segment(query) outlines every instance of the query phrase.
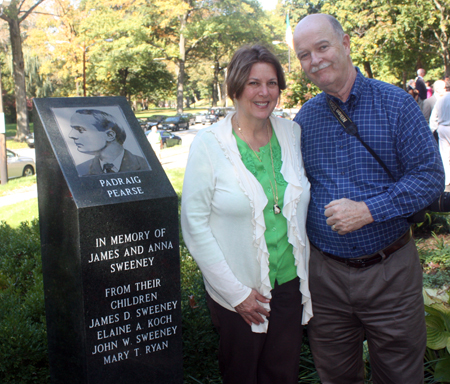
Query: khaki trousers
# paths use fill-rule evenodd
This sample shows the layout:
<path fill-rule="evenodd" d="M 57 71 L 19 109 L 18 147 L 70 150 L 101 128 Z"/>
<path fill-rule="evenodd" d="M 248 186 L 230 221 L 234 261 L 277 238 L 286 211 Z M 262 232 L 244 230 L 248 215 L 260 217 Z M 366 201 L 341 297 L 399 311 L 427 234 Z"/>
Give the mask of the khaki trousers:
<path fill-rule="evenodd" d="M 423 383 L 423 361 L 426 344 L 426 335 L 422 289 L 422 272 L 416 247 L 412 238 L 409 243 L 393 254 L 388 259 L 370 267 L 359 269 L 353 268 L 325 256 L 315 247 L 311 246 L 310 273 L 310 289 L 312 297 L 314 317 L 310 321 L 307 328 L 310 343 L 316 367 L 323 384 L 360 384 L 364 383 L 363 342 L 367 337 L 374 384 L 414 384 Z"/>

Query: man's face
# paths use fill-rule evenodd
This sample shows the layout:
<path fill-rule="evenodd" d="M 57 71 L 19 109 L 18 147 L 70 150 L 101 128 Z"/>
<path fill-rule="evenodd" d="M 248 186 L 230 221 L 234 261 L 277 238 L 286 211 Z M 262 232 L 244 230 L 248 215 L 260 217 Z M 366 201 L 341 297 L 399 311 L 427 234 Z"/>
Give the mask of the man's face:
<path fill-rule="evenodd" d="M 108 139 L 111 131 L 109 130 L 102 132 L 98 131 L 94 124 L 96 121 L 91 115 L 83 115 L 75 113 L 71 119 L 71 130 L 68 136 L 75 141 L 74 142 L 79 152 L 90 154 L 97 154 L 107 146 Z"/>
<path fill-rule="evenodd" d="M 350 42 L 347 34 L 342 38 L 335 32 L 328 19 L 320 15 L 313 15 L 301 21 L 295 30 L 294 39 L 294 43 L 296 54 L 301 63 L 303 69 L 308 78 L 321 89 L 328 93 L 335 94 L 341 90 L 347 79 L 350 67 L 354 69 L 349 58 L 350 52 Z"/>

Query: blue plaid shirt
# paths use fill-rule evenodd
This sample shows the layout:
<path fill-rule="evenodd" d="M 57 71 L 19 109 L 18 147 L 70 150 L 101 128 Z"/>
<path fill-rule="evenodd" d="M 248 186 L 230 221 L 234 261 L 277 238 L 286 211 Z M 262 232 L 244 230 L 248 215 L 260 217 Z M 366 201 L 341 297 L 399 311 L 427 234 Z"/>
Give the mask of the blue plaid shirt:
<path fill-rule="evenodd" d="M 401 236 L 409 227 L 407 217 L 425 207 L 435 200 L 444 189 L 444 170 L 437 145 L 418 105 L 410 95 L 398 87 L 380 81 L 365 78 L 357 68 L 357 76 L 349 97 L 345 104 L 335 97 L 330 96 L 346 113 L 357 126 L 361 137 L 384 162 L 397 181 L 393 181 L 379 164 L 356 138 L 347 134 L 329 109 L 324 92 L 304 104 L 294 120 L 302 127 L 302 151 L 305 167 L 311 186 L 311 199 L 308 212 L 307 230 L 310 241 L 321 250 L 342 257 L 356 257 L 372 254 L 384 248 Z M 339 235 L 326 224 L 324 205 L 341 198 L 345 198 L 366 203 L 372 215 L 374 222 L 346 235 Z"/>

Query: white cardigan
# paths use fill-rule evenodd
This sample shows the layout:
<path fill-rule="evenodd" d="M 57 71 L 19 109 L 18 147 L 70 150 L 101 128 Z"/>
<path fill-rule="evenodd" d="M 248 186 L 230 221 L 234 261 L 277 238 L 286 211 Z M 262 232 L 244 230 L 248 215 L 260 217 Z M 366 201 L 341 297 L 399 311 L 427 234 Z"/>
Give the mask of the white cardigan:
<path fill-rule="evenodd" d="M 271 288 L 269 276 L 269 256 L 264 236 L 265 228 L 263 210 L 268 200 L 260 184 L 243 163 L 232 130 L 231 118 L 233 114 L 229 114 L 224 120 L 198 132 L 191 146 L 185 174 L 182 197 L 181 222 L 184 239 L 189 250 L 203 273 L 206 289 L 212 299 L 228 310 L 235 311 L 234 307 L 246 299 L 253 288 L 267 298 L 271 298 Z M 295 122 L 274 117 L 269 118 L 281 147 L 282 163 L 281 173 L 288 184 L 286 188 L 282 212 L 288 223 L 288 240 L 293 246 L 293 251 L 302 294 L 303 312 L 302 324 L 306 324 L 312 316 L 312 306 L 308 283 L 309 243 L 306 233 L 306 221 L 307 209 L 310 197 L 310 185 L 306 177 L 300 150 L 300 127 Z M 264 324 L 251 326 L 254 332 L 267 332 L 268 320 Z M 269 304 L 264 304 L 265 308 L 270 309 Z"/>

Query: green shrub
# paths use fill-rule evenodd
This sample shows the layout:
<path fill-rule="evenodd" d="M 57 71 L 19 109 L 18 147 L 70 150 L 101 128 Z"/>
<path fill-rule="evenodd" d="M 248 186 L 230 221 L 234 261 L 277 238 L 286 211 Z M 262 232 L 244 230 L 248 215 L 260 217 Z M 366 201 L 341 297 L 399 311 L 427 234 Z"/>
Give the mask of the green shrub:
<path fill-rule="evenodd" d="M 184 245 L 180 245 L 181 263 L 181 285 L 182 307 L 183 354 L 183 359 L 184 379 L 185 383 L 221 383 L 217 357 L 218 344 L 219 346 L 218 336 L 211 321 L 205 297 L 205 293 L 202 276 L 195 262 Z"/>
<path fill-rule="evenodd" d="M 47 351 L 47 343 L 42 273 L 38 224 L 35 220 L 32 224 L 24 223 L 17 229 L 13 229 L 3 222 L 0 225 L 0 368 L 0 383 L 35 383 L 47 383 L 49 378 L 49 371 Z"/>
<path fill-rule="evenodd" d="M 417 242 L 419 252 L 419 256 L 422 264 L 424 273 L 423 278 L 423 286 L 430 288 L 436 288 L 441 287 L 450 281 L 450 248 L 445 243 L 443 239 L 438 237 L 433 231 L 432 235 L 434 239 L 434 243 L 432 247 L 428 246 L 422 246 L 423 242 L 419 239 Z"/>
<path fill-rule="evenodd" d="M 420 234 L 428 234 L 432 232 L 446 234 L 450 233 L 450 217 L 448 213 L 442 213 L 428 212 L 425 214 L 425 218 L 424 222 L 420 223 L 414 225 L 414 233 L 420 237 Z"/>
<path fill-rule="evenodd" d="M 442 289 L 423 289 L 426 315 L 427 337 L 427 344 L 426 359 L 428 363 L 427 372 L 430 376 L 432 375 L 435 382 L 450 382 L 450 311 L 449 286 Z"/>

